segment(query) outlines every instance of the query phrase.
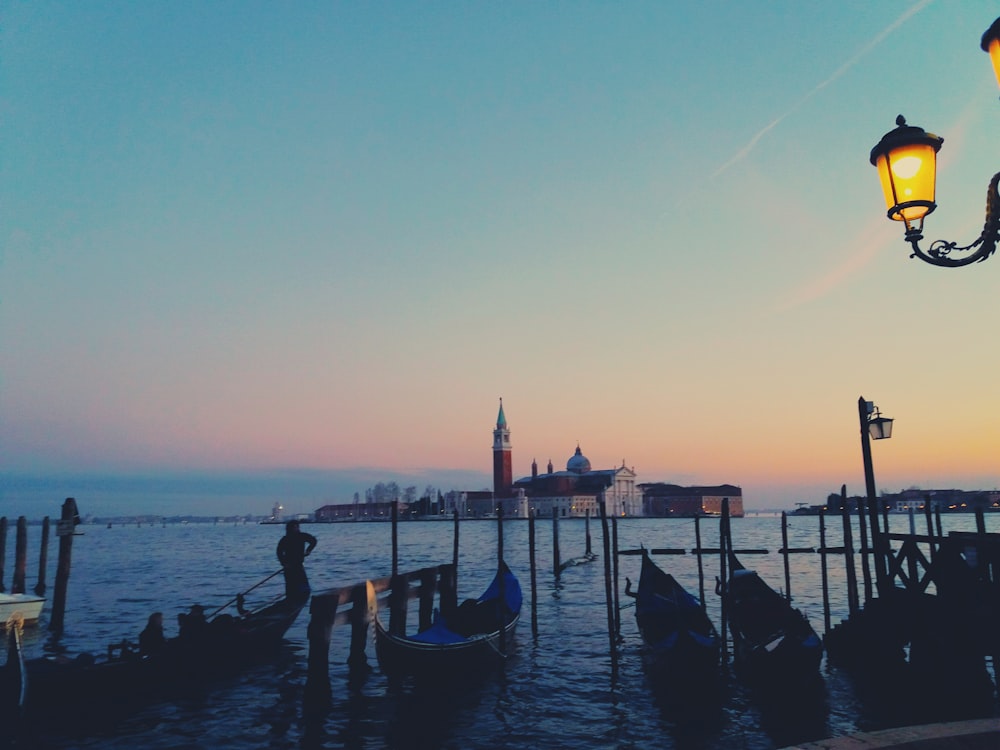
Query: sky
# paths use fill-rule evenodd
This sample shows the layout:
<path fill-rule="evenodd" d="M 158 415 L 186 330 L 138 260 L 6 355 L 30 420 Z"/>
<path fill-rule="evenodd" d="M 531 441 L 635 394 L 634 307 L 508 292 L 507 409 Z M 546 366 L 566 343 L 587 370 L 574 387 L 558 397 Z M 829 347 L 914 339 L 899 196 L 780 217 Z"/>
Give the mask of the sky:
<path fill-rule="evenodd" d="M 990 329 L 1000 310 L 1000 260 L 949 270 L 911 259 L 900 223 L 888 221 L 869 151 L 900 115 L 944 138 L 938 165 L 937 211 L 926 219 L 925 236 L 970 243 L 982 229 L 986 187 L 999 162 L 1000 92 L 979 40 L 1000 9 L 986 0 L 414 3 L 352 2 L 4 2 L 0 10 L 0 516 L 58 514 L 63 497 L 74 496 L 83 513 L 268 513 L 274 501 L 304 513 L 386 480 L 450 490 L 491 487 L 492 436 L 501 397 L 511 433 L 515 477 L 529 475 L 532 460 L 562 468 L 578 445 L 595 468 L 633 467 L 640 482 L 740 485 L 747 510 L 822 502 L 830 492 L 864 493 L 857 402 L 863 397 L 895 420 L 893 437 L 871 447 L 878 490 L 1000 487 L 1000 347 Z"/>

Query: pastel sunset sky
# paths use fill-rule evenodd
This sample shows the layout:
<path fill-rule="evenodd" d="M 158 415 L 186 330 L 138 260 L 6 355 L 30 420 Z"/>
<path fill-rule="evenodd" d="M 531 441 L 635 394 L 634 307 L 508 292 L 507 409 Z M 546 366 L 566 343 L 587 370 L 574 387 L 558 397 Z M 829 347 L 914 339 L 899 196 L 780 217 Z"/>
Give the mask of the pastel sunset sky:
<path fill-rule="evenodd" d="M 939 269 L 910 258 L 900 223 L 888 221 L 869 151 L 899 115 L 945 138 L 939 158 L 937 208 L 924 234 L 967 244 L 981 231 L 987 182 L 1000 165 L 1000 90 L 978 41 L 1000 9 L 986 0 L 414 3 L 382 2 L 5 2 L 0 27 L 0 473 L 0 516 L 56 514 L 62 498 L 75 495 L 83 512 L 266 513 L 275 500 L 303 513 L 388 479 L 449 490 L 491 486 L 491 437 L 501 396 L 512 434 L 515 477 L 529 474 L 532 459 L 562 468 L 578 444 L 595 467 L 634 466 L 640 481 L 740 485 L 748 510 L 819 502 L 846 483 L 850 495 L 864 492 L 856 401 L 863 395 L 896 421 L 893 439 L 872 445 L 878 488 L 1000 487 L 1000 348 L 993 327 L 1000 316 L 1000 258 L 962 269 Z"/>

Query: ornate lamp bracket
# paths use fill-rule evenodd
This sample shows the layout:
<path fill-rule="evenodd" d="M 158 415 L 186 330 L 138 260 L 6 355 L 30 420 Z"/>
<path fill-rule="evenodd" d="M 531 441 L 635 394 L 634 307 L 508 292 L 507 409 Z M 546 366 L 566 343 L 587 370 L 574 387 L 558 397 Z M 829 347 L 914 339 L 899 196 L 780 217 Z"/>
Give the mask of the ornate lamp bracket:
<path fill-rule="evenodd" d="M 921 229 L 915 227 L 907 230 L 905 238 L 914 250 L 910 257 L 917 257 L 930 264 L 945 267 L 959 267 L 986 260 L 995 252 L 1000 236 L 1000 199 L 998 199 L 998 184 L 1000 184 L 1000 171 L 991 180 L 989 185 L 986 204 L 986 218 L 983 230 L 979 238 L 967 246 L 960 246 L 956 243 L 943 240 L 935 240 L 925 252 L 919 246 L 919 241 L 923 239 Z M 951 257 L 951 252 L 972 254 Z"/>

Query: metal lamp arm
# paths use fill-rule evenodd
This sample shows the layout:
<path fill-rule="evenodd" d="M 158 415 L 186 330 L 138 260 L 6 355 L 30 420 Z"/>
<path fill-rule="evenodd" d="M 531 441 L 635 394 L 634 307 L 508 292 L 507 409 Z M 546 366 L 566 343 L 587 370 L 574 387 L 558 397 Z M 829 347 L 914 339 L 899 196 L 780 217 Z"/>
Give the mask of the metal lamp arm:
<path fill-rule="evenodd" d="M 998 200 L 997 190 L 1000 183 L 1000 171 L 991 180 L 989 185 L 986 204 L 986 218 L 983 230 L 979 238 L 967 246 L 958 246 L 957 243 L 943 240 L 935 240 L 926 252 L 919 247 L 919 241 L 923 238 L 920 230 L 915 229 L 906 232 L 906 239 L 913 249 L 912 257 L 917 257 L 930 264 L 946 267 L 959 267 L 986 260 L 996 249 L 1000 235 L 1000 200 Z M 951 251 L 964 252 L 975 250 L 972 254 L 962 257 L 950 258 Z"/>

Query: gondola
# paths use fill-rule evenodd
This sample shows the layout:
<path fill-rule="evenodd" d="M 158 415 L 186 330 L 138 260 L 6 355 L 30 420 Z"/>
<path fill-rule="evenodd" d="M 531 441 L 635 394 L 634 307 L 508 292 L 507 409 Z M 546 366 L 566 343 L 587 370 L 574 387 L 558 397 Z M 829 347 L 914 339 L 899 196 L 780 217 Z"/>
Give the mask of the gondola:
<path fill-rule="evenodd" d="M 756 572 L 745 568 L 733 553 L 728 556 L 730 568 L 728 581 L 720 593 L 724 596 L 728 619 L 733 635 L 736 666 L 754 677 L 771 680 L 817 674 L 823 651 L 822 642 L 810 624 L 806 616 L 760 578 Z"/>
<path fill-rule="evenodd" d="M 37 624 L 42 609 L 45 602 L 44 597 L 23 593 L 0 593 L 0 628 L 5 627 L 5 623 L 14 615 L 19 615 L 21 623 L 29 625 Z"/>
<path fill-rule="evenodd" d="M 375 617 L 376 651 L 381 670 L 388 675 L 413 675 L 427 679 L 448 679 L 457 675 L 482 673 L 503 662 L 511 646 L 522 603 L 520 583 L 504 562 L 491 583 L 478 599 L 466 601 L 446 614 L 438 614 L 431 626 L 412 635 L 391 634 L 384 626 L 378 613 Z"/>
<path fill-rule="evenodd" d="M 203 627 L 168 639 L 152 653 L 141 654 L 127 641 L 109 647 L 107 654 L 99 657 L 84 653 L 72 659 L 64 655 L 29 659 L 24 662 L 27 686 L 27 717 L 75 710 L 84 713 L 110 708 L 117 709 L 146 699 L 184 697 L 202 688 L 211 680 L 234 674 L 249 666 L 262 663 L 276 651 L 308 600 L 304 598 L 299 600 L 281 599 L 253 611 L 241 610 L 239 615 L 219 614 L 206 621 Z"/>
<path fill-rule="evenodd" d="M 697 598 L 684 589 L 673 576 L 663 571 L 651 559 L 647 550 L 643 549 L 640 578 L 635 596 L 635 615 L 640 634 L 647 647 L 649 660 L 655 669 L 671 679 L 679 679 L 686 683 L 709 680 L 718 674 L 720 650 L 720 641 L 716 629 Z"/>

